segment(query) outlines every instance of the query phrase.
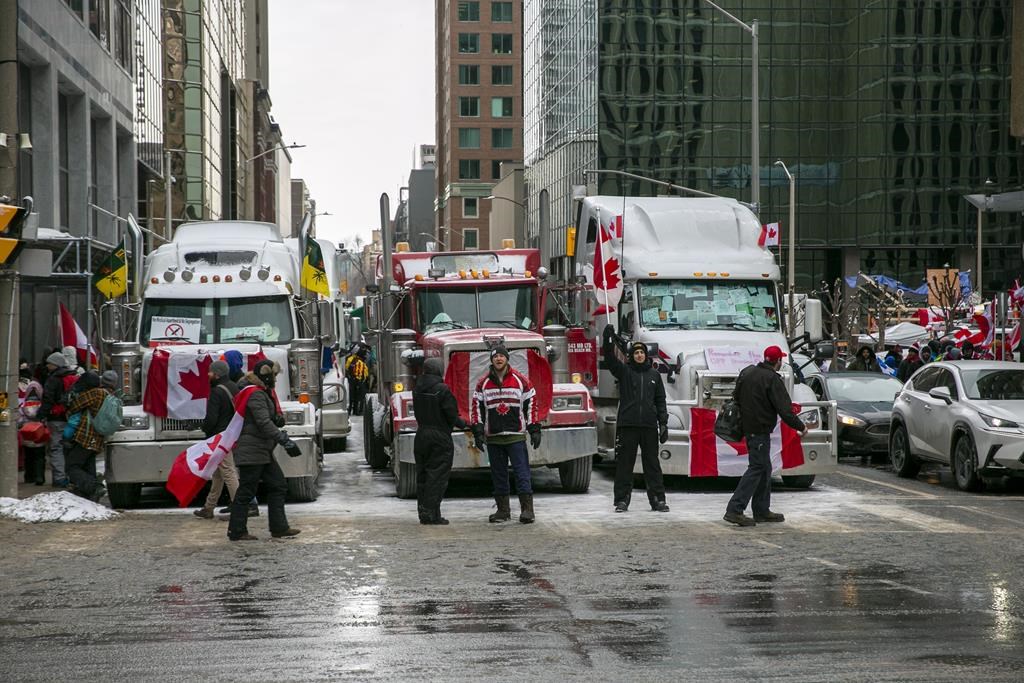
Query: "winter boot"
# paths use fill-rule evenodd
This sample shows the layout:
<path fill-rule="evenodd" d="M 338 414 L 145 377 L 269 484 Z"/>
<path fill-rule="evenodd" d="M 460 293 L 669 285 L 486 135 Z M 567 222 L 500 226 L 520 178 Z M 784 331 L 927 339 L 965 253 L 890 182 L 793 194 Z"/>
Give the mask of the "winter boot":
<path fill-rule="evenodd" d="M 519 520 L 521 523 L 526 524 L 533 523 L 535 519 L 532 494 L 520 494 L 519 499 L 521 507 L 521 514 Z"/>
<path fill-rule="evenodd" d="M 489 516 L 489 523 L 495 523 L 509 521 L 511 518 L 510 504 L 508 495 L 497 495 L 495 499 L 497 506 L 497 511 Z"/>

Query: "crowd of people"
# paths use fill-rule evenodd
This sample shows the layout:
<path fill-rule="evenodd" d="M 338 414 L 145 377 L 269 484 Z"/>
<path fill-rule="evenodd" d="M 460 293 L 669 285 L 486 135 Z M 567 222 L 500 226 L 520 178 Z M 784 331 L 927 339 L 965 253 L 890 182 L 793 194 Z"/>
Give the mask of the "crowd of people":
<path fill-rule="evenodd" d="M 872 345 L 862 345 L 853 357 L 846 361 L 825 361 L 821 367 L 822 372 L 849 371 L 886 373 L 904 382 L 922 365 L 932 362 L 946 360 L 981 360 L 1002 359 L 988 349 L 978 348 L 968 339 L 959 343 L 952 339 L 941 340 L 933 339 L 922 342 L 914 342 L 905 350 L 899 345 L 887 345 L 883 354 L 877 353 Z"/>

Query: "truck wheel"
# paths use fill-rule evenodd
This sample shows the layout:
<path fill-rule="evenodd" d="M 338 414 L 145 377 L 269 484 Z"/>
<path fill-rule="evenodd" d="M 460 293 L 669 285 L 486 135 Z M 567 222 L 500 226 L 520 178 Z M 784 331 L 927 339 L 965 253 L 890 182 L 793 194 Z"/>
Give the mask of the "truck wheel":
<path fill-rule="evenodd" d="M 286 479 L 288 500 L 295 502 L 311 502 L 316 500 L 318 496 L 318 491 L 316 481 L 317 477 L 312 476 L 304 477 L 290 477 Z"/>
<path fill-rule="evenodd" d="M 809 489 L 812 485 L 815 479 L 815 475 L 796 475 L 792 476 L 782 476 L 782 481 L 787 487 Z"/>
<path fill-rule="evenodd" d="M 592 456 L 588 455 L 580 458 L 560 463 L 558 467 L 561 484 L 564 492 L 569 493 L 586 493 L 589 487 L 592 469 Z"/>
<path fill-rule="evenodd" d="M 397 496 L 401 499 L 408 499 L 415 498 L 417 493 L 417 486 L 416 469 L 415 464 L 398 461 L 394 472 Z"/>
<path fill-rule="evenodd" d="M 363 423 L 364 423 L 364 452 L 366 461 L 372 469 L 379 470 L 386 469 L 388 465 L 388 457 L 384 445 L 384 439 L 380 436 L 376 435 L 373 424 L 373 401 L 367 400 L 365 403 Z"/>
<path fill-rule="evenodd" d="M 124 483 L 116 484 L 112 483 L 108 485 L 108 494 L 112 508 L 119 508 L 123 509 L 137 506 L 140 500 L 142 483 Z"/>
<path fill-rule="evenodd" d="M 328 453 L 339 453 L 345 451 L 347 444 L 347 437 L 341 437 L 339 438 L 335 438 L 325 439 L 325 451 Z"/>

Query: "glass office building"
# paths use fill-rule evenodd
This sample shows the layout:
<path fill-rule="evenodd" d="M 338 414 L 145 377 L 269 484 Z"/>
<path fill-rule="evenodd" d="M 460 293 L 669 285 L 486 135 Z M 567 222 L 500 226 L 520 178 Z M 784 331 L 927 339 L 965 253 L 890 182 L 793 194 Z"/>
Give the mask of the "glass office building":
<path fill-rule="evenodd" d="M 783 159 L 797 178 L 797 280 L 800 290 L 856 271 L 885 274 L 917 286 L 927 267 L 973 267 L 976 250 L 976 212 L 963 195 L 985 191 L 986 179 L 997 192 L 1021 188 L 1020 142 L 1010 135 L 1012 0 L 835 0 L 825 4 L 794 0 L 723 0 L 720 5 L 747 23 L 758 19 L 760 40 L 761 219 L 781 222 L 787 239 L 788 181 L 773 161 Z M 750 37 L 701 0 L 533 0 L 526 3 L 526 157 L 530 213 L 528 232 L 539 242 L 550 233 L 550 256 L 564 254 L 564 240 L 558 233 L 573 221 L 567 188 L 582 183 L 585 166 L 622 170 L 744 200 L 750 200 Z M 983 217 L 985 290 L 1006 287 L 1021 271 L 1021 215 L 991 214 Z M 600 193 L 649 195 L 657 192 L 650 184 L 606 176 L 594 180 Z"/>

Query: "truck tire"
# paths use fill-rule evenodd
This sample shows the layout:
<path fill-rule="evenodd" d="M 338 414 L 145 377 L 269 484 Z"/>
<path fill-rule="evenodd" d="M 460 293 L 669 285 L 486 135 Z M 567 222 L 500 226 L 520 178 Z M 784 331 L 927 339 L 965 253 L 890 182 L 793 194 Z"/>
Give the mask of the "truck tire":
<path fill-rule="evenodd" d="M 395 478 L 396 492 L 399 499 L 408 499 L 415 498 L 417 493 L 417 480 L 415 464 L 398 461 L 394 472 Z"/>
<path fill-rule="evenodd" d="M 383 437 L 376 435 L 373 424 L 373 406 L 374 402 L 368 399 L 365 403 L 363 420 L 364 426 L 364 452 L 367 464 L 374 470 L 382 470 L 388 467 L 389 458 L 385 449 Z"/>
<path fill-rule="evenodd" d="M 317 478 L 313 476 L 308 476 L 304 477 L 290 477 L 286 479 L 288 500 L 294 502 L 311 502 L 316 500 L 318 496 Z"/>
<path fill-rule="evenodd" d="M 112 483 L 107 485 L 108 491 L 108 495 L 112 508 L 116 508 L 125 509 L 134 507 L 138 505 L 141 495 L 142 483 L 122 483 L 116 484 Z"/>
<path fill-rule="evenodd" d="M 809 489 L 812 485 L 815 479 L 815 475 L 796 475 L 792 476 L 782 476 L 782 481 L 787 487 Z"/>
<path fill-rule="evenodd" d="M 592 460 L 593 456 L 589 455 L 580 458 L 560 463 L 558 467 L 561 484 L 564 492 L 569 493 L 586 493 L 589 487 L 593 465 Z"/>

